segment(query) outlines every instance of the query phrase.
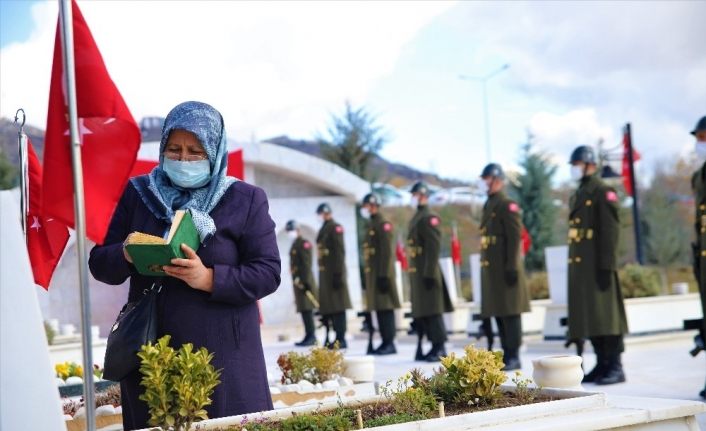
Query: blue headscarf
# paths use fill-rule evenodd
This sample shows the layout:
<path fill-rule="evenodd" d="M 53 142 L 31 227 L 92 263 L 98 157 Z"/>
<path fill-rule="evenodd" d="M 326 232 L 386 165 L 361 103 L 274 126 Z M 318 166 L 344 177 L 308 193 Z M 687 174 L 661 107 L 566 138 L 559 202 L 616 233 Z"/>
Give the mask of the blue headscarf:
<path fill-rule="evenodd" d="M 159 165 L 152 170 L 148 177 L 148 181 L 139 181 L 137 177 L 131 180 L 142 200 L 154 216 L 170 224 L 177 209 L 189 209 L 203 244 L 216 230 L 215 224 L 209 213 L 217 204 L 226 191 L 237 179 L 226 176 L 228 155 L 226 135 L 222 116 L 215 108 L 202 102 L 190 101 L 179 104 L 173 108 L 166 117 L 162 132 L 159 153 Z M 186 189 L 173 184 L 163 169 L 164 157 L 163 153 L 171 131 L 177 129 L 193 133 L 199 140 L 207 154 L 211 169 L 211 179 L 205 186 L 195 189 Z"/>

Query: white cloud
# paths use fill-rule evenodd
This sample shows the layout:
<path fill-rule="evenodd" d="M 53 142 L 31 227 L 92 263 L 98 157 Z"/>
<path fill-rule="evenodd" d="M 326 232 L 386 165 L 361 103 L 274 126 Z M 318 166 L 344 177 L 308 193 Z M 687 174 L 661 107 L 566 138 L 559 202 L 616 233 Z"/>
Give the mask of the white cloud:
<path fill-rule="evenodd" d="M 171 107 L 184 100 L 197 99 L 211 103 L 223 112 L 230 133 L 247 140 L 253 132 L 263 138 L 275 133 L 310 136 L 313 124 L 325 123 L 329 111 L 341 109 L 344 99 L 363 100 L 375 80 L 390 73 L 402 48 L 429 20 L 450 7 L 451 3 L 345 2 L 191 2 L 178 1 L 126 2 L 122 1 L 84 2 L 79 4 L 112 76 L 135 117 L 166 114 Z M 45 123 L 49 79 L 57 12 L 56 2 L 34 5 L 34 29 L 29 41 L 5 47 L 0 53 L 0 115 L 9 116 L 20 106 L 25 107 L 30 123 L 41 126 Z"/>

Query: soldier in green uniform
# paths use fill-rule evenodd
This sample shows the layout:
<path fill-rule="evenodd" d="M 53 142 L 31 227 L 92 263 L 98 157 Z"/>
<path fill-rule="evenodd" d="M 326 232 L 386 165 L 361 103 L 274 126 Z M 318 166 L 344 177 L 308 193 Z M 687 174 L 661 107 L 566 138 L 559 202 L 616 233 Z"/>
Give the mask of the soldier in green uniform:
<path fill-rule="evenodd" d="M 573 152 L 570 158 L 572 178 L 579 182 L 579 187 L 570 199 L 569 227 L 568 292 L 568 336 L 570 340 L 590 339 L 598 361 L 594 369 L 585 376 L 583 381 L 604 385 L 625 382 L 625 376 L 621 361 L 621 354 L 624 350 L 623 336 L 628 330 L 623 298 L 617 275 L 617 251 L 619 231 L 619 200 L 616 192 L 598 177 L 595 154 L 589 146 L 579 146 Z"/>
<path fill-rule="evenodd" d="M 410 259 L 409 271 L 411 287 L 412 316 L 415 320 L 415 324 L 420 340 L 425 334 L 432 343 L 432 348 L 428 353 L 414 359 L 432 362 L 439 361 L 441 356 L 446 356 L 444 343 L 448 339 L 442 313 L 454 311 L 439 264 L 441 240 L 440 219 L 436 214 L 431 213 L 428 206 L 429 188 L 424 182 L 417 182 L 412 186 L 413 206 L 417 206 L 417 211 L 410 222 L 407 240 L 408 252 Z"/>
<path fill-rule="evenodd" d="M 522 341 L 521 313 L 530 311 L 529 304 L 529 297 L 526 284 L 521 249 L 521 231 L 522 227 L 520 207 L 517 203 L 508 198 L 504 191 L 505 183 L 505 175 L 500 165 L 491 163 L 484 168 L 481 175 L 482 183 L 486 187 L 488 198 L 484 206 L 480 228 L 481 235 L 481 315 L 485 318 L 495 317 L 498 328 L 504 356 L 505 370 L 521 369 L 519 351 Z"/>
<path fill-rule="evenodd" d="M 318 233 L 317 244 L 319 275 L 319 293 L 320 311 L 324 319 L 332 323 L 336 338 L 340 348 L 346 348 L 347 344 L 345 339 L 346 327 L 346 309 L 350 309 L 351 305 L 346 278 L 345 251 L 343 234 L 344 230 L 342 226 L 334 221 L 331 208 L 327 203 L 323 203 L 318 206 L 316 212 L 322 220 L 322 226 Z"/>
<path fill-rule="evenodd" d="M 285 229 L 288 235 L 293 241 L 290 251 L 290 271 L 293 283 L 295 300 L 297 311 L 301 314 L 305 330 L 305 336 L 302 341 L 295 343 L 298 346 L 311 346 L 316 344 L 315 331 L 315 326 L 313 314 L 314 309 L 318 307 L 317 294 L 317 290 L 312 271 L 312 244 L 301 236 L 300 230 L 295 220 L 289 220 L 286 224 Z"/>
<path fill-rule="evenodd" d="M 400 308 L 396 281 L 393 227 L 391 223 L 386 220 L 380 212 L 380 198 L 373 194 L 368 194 L 362 199 L 361 217 L 369 219 L 363 244 L 364 270 L 367 308 L 369 312 L 375 311 L 382 340 L 382 344 L 371 353 L 379 355 L 388 355 L 397 353 L 394 342 L 396 331 L 394 310 Z"/>
<path fill-rule="evenodd" d="M 696 240 L 692 245 L 694 256 L 694 274 L 698 284 L 701 300 L 702 314 L 705 318 L 702 322 L 702 326 L 700 333 L 702 339 L 706 331 L 706 288 L 706 240 L 706 162 L 692 175 L 692 188 L 695 198 L 696 217 L 695 222 Z M 706 161 L 706 116 L 704 116 L 698 122 L 691 134 L 696 138 L 695 149 L 696 153 L 700 160 Z M 699 394 L 706 399 L 706 387 Z"/>

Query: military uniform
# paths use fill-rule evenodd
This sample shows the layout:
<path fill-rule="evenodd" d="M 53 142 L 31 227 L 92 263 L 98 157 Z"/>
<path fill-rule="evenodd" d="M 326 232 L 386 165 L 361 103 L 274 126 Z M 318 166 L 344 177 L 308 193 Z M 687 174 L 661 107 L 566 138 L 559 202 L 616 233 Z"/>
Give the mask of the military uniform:
<path fill-rule="evenodd" d="M 435 345 L 444 343 L 447 339 L 446 330 L 442 317 L 442 313 L 454 311 L 440 268 L 439 263 L 441 241 L 440 220 L 438 216 L 430 212 L 428 205 L 420 206 L 410 222 L 407 239 L 408 255 L 410 259 L 409 272 L 411 284 L 412 315 L 419 326 L 419 330 L 426 335 Z"/>
<path fill-rule="evenodd" d="M 706 316 L 706 287 L 704 281 L 706 281 L 706 182 L 706 162 L 692 177 L 692 189 L 694 193 L 696 214 L 695 215 L 695 220 L 696 240 L 694 244 L 694 274 L 698 284 L 701 300 L 702 312 L 702 316 Z M 702 333 L 706 333 L 706 319 L 703 319 L 702 324 L 703 326 Z"/>
<path fill-rule="evenodd" d="M 351 308 L 351 303 L 347 286 L 345 259 L 345 252 L 343 236 L 344 230 L 342 226 L 331 219 L 324 222 L 317 236 L 317 244 L 319 275 L 319 284 L 320 290 L 319 294 L 320 310 L 321 314 L 332 321 L 337 341 L 345 346 L 346 319 L 345 310 Z"/>
<path fill-rule="evenodd" d="M 598 367 L 605 371 L 611 367 L 620 366 L 621 374 L 620 353 L 624 350 L 622 337 L 628 330 L 622 294 L 617 278 L 617 251 L 619 231 L 619 201 L 616 191 L 604 183 L 597 175 L 583 177 L 578 189 L 570 200 L 569 230 L 568 289 L 568 333 L 569 339 L 577 340 L 587 338 L 591 340 L 598 359 Z"/>
<path fill-rule="evenodd" d="M 522 341 L 521 313 L 530 311 L 528 294 L 524 272 L 521 250 L 521 230 L 522 226 L 519 205 L 510 199 L 501 191 L 489 196 L 484 208 L 480 227 L 481 235 L 481 315 L 485 318 L 496 317 L 506 364 L 512 359 L 519 359 L 519 351 Z"/>
<path fill-rule="evenodd" d="M 293 243 L 290 249 L 290 272 L 293 280 L 294 294 L 297 312 L 301 313 L 305 328 L 305 340 L 314 337 L 315 327 L 313 316 L 313 310 L 317 307 L 306 292 L 310 292 L 313 298 L 316 299 L 318 292 L 312 271 L 312 243 L 300 236 L 299 235 Z"/>
<path fill-rule="evenodd" d="M 363 244 L 364 272 L 365 277 L 367 310 L 376 312 L 381 337 L 385 346 L 393 343 L 396 331 L 394 309 L 400 308 L 396 279 L 393 228 L 392 224 L 385 220 L 381 214 L 377 213 L 372 215 L 368 224 L 365 238 Z"/>

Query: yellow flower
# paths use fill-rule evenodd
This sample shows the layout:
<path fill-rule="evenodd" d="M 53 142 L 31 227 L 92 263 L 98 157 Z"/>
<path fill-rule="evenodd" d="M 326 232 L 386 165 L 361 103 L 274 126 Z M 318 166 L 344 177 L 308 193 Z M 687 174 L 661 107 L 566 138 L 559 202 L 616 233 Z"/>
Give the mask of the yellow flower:
<path fill-rule="evenodd" d="M 60 363 L 55 365 L 55 369 L 57 376 L 65 380 L 65 379 L 69 377 L 69 368 L 68 363 L 64 362 L 66 363 Z"/>

